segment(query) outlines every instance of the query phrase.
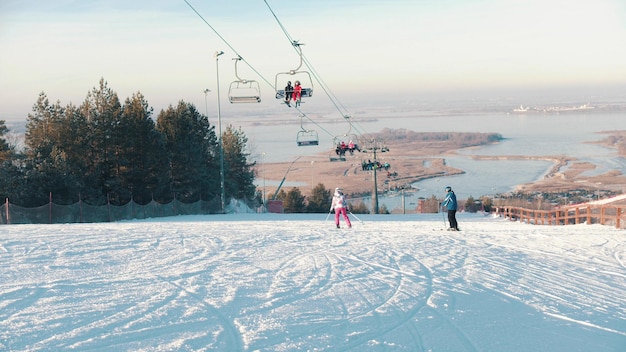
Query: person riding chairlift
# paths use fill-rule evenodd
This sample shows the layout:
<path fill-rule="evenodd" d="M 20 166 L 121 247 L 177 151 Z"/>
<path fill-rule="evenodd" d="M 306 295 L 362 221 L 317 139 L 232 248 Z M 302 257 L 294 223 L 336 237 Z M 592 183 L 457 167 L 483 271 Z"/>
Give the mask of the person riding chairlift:
<path fill-rule="evenodd" d="M 288 81 L 284 91 L 285 91 L 285 102 L 289 107 L 290 105 L 290 101 L 292 97 L 294 87 L 291 85 L 291 81 Z"/>
<path fill-rule="evenodd" d="M 295 103 L 296 107 L 297 107 L 300 105 L 302 92 L 302 88 L 300 82 L 301 81 L 295 81 L 295 88 L 294 86 L 292 97 Z"/>

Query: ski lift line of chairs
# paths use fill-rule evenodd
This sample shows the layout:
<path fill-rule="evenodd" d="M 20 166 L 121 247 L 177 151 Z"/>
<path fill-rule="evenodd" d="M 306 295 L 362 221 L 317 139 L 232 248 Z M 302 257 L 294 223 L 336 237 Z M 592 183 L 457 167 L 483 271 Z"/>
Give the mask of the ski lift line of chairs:
<path fill-rule="evenodd" d="M 260 103 L 261 101 L 260 86 L 258 81 L 252 80 L 243 79 L 238 76 L 237 67 L 237 63 L 243 59 L 240 56 L 232 59 L 235 60 L 235 75 L 237 79 L 230 84 L 228 95 L 230 103 Z"/>

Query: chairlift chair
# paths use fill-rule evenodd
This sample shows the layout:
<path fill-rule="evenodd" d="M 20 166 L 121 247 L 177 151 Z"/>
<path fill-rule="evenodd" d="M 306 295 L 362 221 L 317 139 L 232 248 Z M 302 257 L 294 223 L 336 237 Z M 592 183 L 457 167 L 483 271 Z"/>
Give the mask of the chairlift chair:
<path fill-rule="evenodd" d="M 238 76 L 237 67 L 237 62 L 243 59 L 240 56 L 232 59 L 235 60 L 235 75 L 237 79 L 230 84 L 228 95 L 230 103 L 261 103 L 260 87 L 259 82 L 252 80 L 243 79 Z"/>
<path fill-rule="evenodd" d="M 337 155 L 336 156 L 335 151 L 334 149 L 330 152 L 329 156 L 329 160 L 330 162 L 341 161 L 346 161 L 346 160 L 345 156 Z"/>
<path fill-rule="evenodd" d="M 350 152 L 350 156 L 354 154 L 354 151 L 358 151 L 360 152 L 362 147 L 360 143 L 359 142 L 359 138 L 356 134 L 352 133 L 348 133 L 341 136 L 334 137 L 336 138 L 336 139 L 340 137 L 343 138 L 342 141 L 345 141 L 348 147 L 348 151 Z M 351 141 L 353 145 L 351 148 L 350 143 Z"/>
<path fill-rule="evenodd" d="M 228 96 L 231 103 L 261 103 L 260 91 L 260 87 L 258 82 L 254 81 L 234 81 L 230 84 Z"/>
<path fill-rule="evenodd" d="M 344 154 L 348 151 L 350 155 L 354 155 L 354 151 L 362 152 L 362 146 L 359 141 L 359 137 L 355 133 L 351 133 L 352 126 L 350 124 L 350 128 L 347 133 L 340 135 L 335 136 L 333 142 L 335 146 L 339 146 L 342 142 L 345 143 L 346 149 L 344 150 Z M 351 141 L 353 145 L 349 145 Z"/>
<path fill-rule="evenodd" d="M 318 134 L 316 131 L 312 130 L 306 130 L 302 129 L 304 130 L 299 131 L 297 135 L 296 141 L 298 146 L 315 146 L 319 145 L 319 139 Z"/>
<path fill-rule="evenodd" d="M 276 75 L 275 81 L 276 99 L 285 99 L 285 92 L 284 88 L 279 89 L 279 84 L 284 84 L 285 86 L 287 81 L 295 82 L 296 81 L 300 81 L 302 86 L 301 97 L 312 97 L 313 94 L 312 81 L 311 77 L 309 73 L 304 71 L 291 71 L 287 72 L 281 72 Z M 305 88 L 302 82 L 310 83 L 311 88 Z"/>
<path fill-rule="evenodd" d="M 341 149 L 341 143 L 343 140 L 340 135 L 333 138 L 333 145 L 330 152 L 329 157 L 330 162 L 337 161 L 346 161 L 346 154 L 347 148 L 345 149 Z"/>
<path fill-rule="evenodd" d="M 284 85 L 288 81 L 300 81 L 302 89 L 301 97 L 311 97 L 313 93 L 313 81 L 309 72 L 299 70 L 302 66 L 303 61 L 301 45 L 305 45 L 293 40 L 292 44 L 298 51 L 300 58 L 300 63 L 297 68 L 286 72 L 280 72 L 276 74 L 274 87 L 276 92 L 276 99 L 285 99 L 285 94 Z"/>
<path fill-rule="evenodd" d="M 382 153 L 389 152 L 389 149 L 387 145 L 382 140 L 372 139 L 374 140 L 369 140 L 366 145 L 362 146 L 361 149 L 362 152 L 377 152 Z"/>

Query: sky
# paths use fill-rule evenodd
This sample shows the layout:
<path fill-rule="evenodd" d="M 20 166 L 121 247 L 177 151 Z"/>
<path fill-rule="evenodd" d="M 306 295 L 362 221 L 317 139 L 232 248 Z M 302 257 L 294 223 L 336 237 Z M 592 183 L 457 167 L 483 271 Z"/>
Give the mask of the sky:
<path fill-rule="evenodd" d="M 359 1 L 213 0 L 146 1 L 94 0 L 23 1 L 1 0 L 0 8 L 0 120 L 25 120 L 40 92 L 45 92 L 51 101 L 80 104 L 103 77 L 123 101 L 139 90 L 157 112 L 182 100 L 193 103 L 200 108 L 215 105 L 218 81 L 221 93 L 220 101 L 226 101 L 229 84 L 236 79 L 233 59 L 239 55 L 248 63 L 238 65 L 239 78 L 259 80 L 264 98 L 263 108 L 279 108 L 273 96 L 277 74 L 299 67 L 299 57 L 289 41 L 299 41 L 307 62 L 301 69 L 315 73 L 312 84 L 320 88 L 318 77 L 332 93 L 317 90 L 318 102 L 330 103 L 330 93 L 352 107 L 380 103 L 386 99 L 444 99 L 457 95 L 507 96 L 534 93 L 544 94 L 570 90 L 583 98 L 620 94 L 626 87 L 626 5 L 622 0 L 528 0 Z M 224 51 L 218 62 L 214 56 L 215 51 Z M 210 88 L 210 98 L 202 92 Z"/>
<path fill-rule="evenodd" d="M 96 224 L 0 225 L 0 350 L 19 351 L 113 350 L 118 351 L 476 351 L 623 352 L 626 345 L 626 244 L 623 230 L 601 225 L 537 226 L 479 214 L 458 214 L 461 232 L 445 232 L 441 214 L 392 215 L 351 215 L 353 227 L 337 229 L 324 214 L 265 214 L 237 213 L 221 215 L 203 215 Z"/>

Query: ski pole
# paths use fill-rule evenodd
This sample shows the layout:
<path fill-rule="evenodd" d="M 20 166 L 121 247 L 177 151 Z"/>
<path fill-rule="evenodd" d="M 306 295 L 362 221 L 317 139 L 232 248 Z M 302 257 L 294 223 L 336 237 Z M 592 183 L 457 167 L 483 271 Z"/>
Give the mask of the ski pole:
<path fill-rule="evenodd" d="M 362 223 L 364 222 L 355 215 L 355 214 L 350 211 L 349 212 L 350 214 L 360 222 Z"/>
<path fill-rule="evenodd" d="M 327 215 L 325 222 L 329 219 L 330 213 L 331 215 L 332 210 L 331 209 Z"/>

